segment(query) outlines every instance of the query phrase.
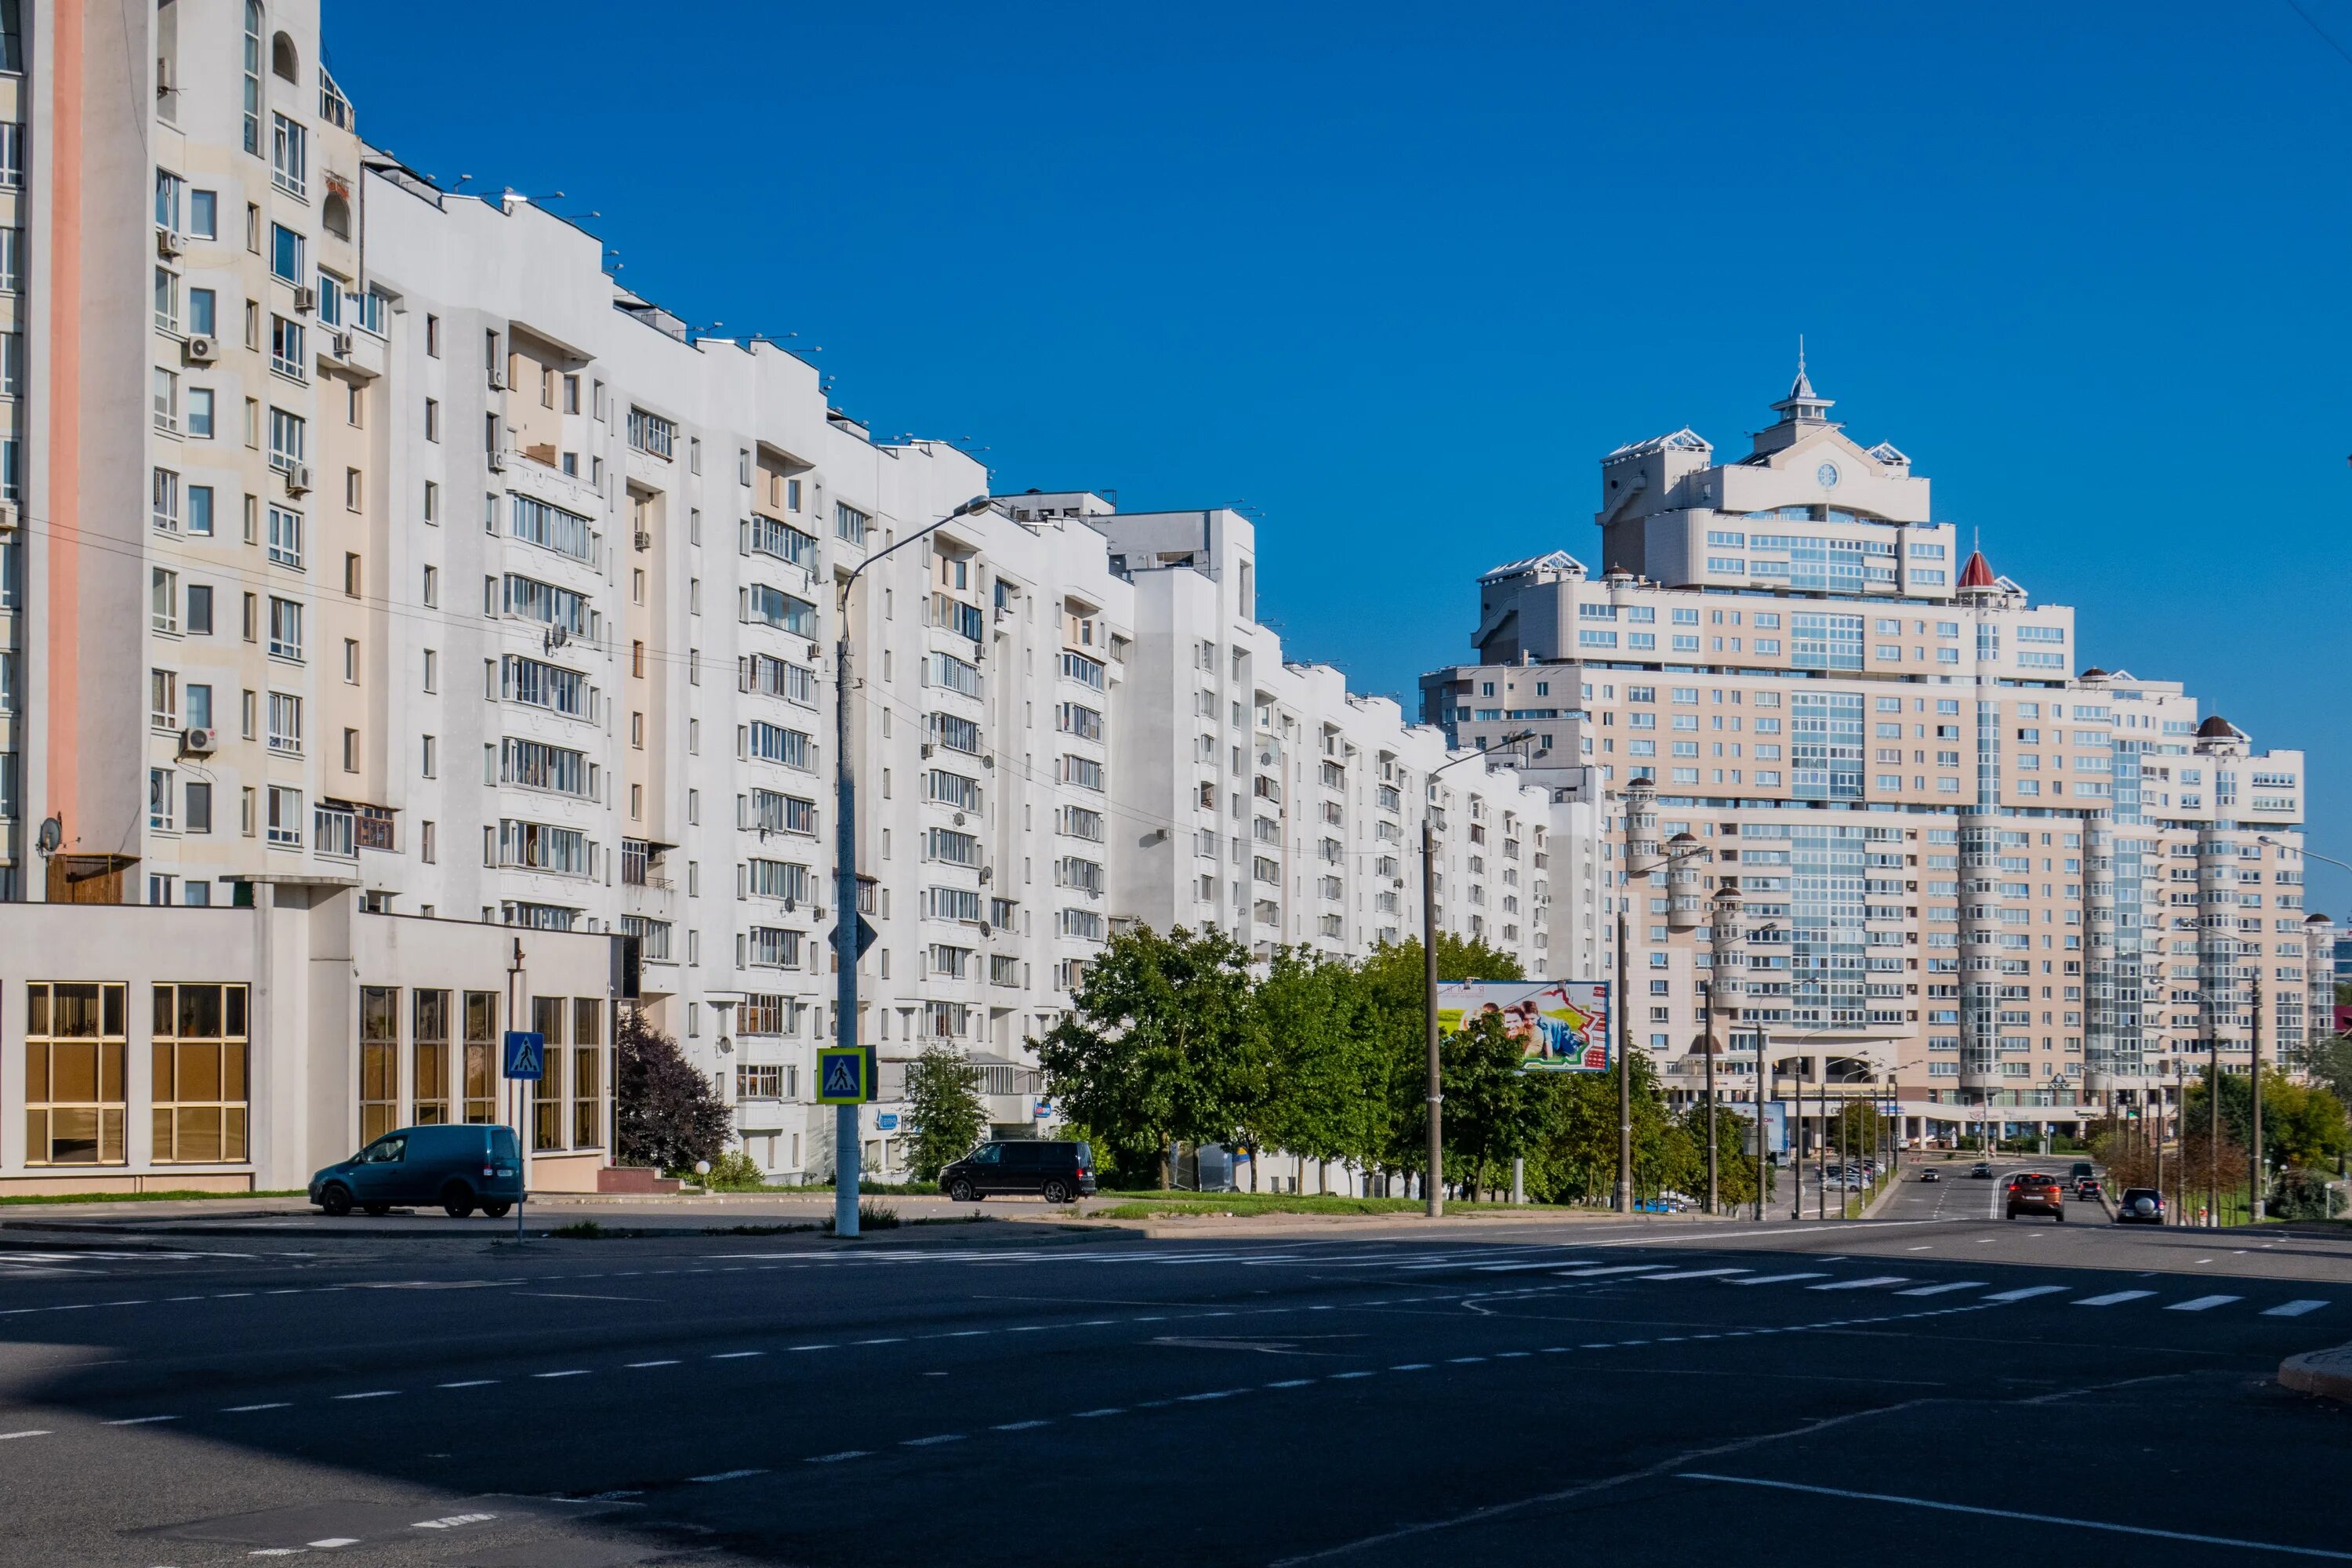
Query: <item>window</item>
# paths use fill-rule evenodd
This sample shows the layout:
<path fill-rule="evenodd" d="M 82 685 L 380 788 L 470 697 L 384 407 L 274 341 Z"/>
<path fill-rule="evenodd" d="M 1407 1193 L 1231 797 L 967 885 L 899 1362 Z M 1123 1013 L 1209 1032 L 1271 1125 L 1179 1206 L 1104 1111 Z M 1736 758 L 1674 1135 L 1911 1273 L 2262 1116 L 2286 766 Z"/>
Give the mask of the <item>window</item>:
<path fill-rule="evenodd" d="M 23 125 L 15 121 L 0 122 L 0 188 L 10 189 L 22 188 L 22 156 Z"/>
<path fill-rule="evenodd" d="M 150 768 L 150 829 L 168 831 L 175 830 L 174 810 L 176 795 L 173 771 L 167 768 Z"/>
<path fill-rule="evenodd" d="M 360 1137 L 364 1144 L 382 1137 L 398 1125 L 398 988 L 362 985 L 361 994 L 359 1082 Z"/>
<path fill-rule="evenodd" d="M 190 584 L 185 592 L 185 630 L 189 635 L 208 636 L 214 632 L 214 587 L 209 584 Z"/>
<path fill-rule="evenodd" d="M 200 189 L 190 192 L 188 216 L 188 233 L 192 237 L 216 241 L 218 198 L 216 191 Z M 11 125 L 9 131 L 19 132 L 18 136 L 0 140 L 20 140 L 20 128 Z"/>
<path fill-rule="evenodd" d="M 215 392 L 210 388 L 191 387 L 187 395 L 186 434 L 192 438 L 209 439 L 215 436 Z"/>
<path fill-rule="evenodd" d="M 175 374 L 158 367 L 153 373 L 152 388 L 152 415 L 154 426 L 158 430 L 176 434 L 179 429 L 179 400 L 178 379 Z"/>
<path fill-rule="evenodd" d="M 289 472 L 304 462 L 307 449 L 307 427 L 305 419 L 272 405 L 268 411 L 269 465 L 282 472 Z"/>
<path fill-rule="evenodd" d="M 296 197 L 307 197 L 307 128 L 280 113 L 273 112 L 272 159 L 272 183 Z"/>
<path fill-rule="evenodd" d="M 214 533 L 215 491 L 211 486 L 189 486 L 185 491 L 186 500 L 185 531 L 190 535 L 209 537 Z"/>
<path fill-rule="evenodd" d="M 301 235 L 281 225 L 272 224 L 269 253 L 272 276 L 298 287 L 306 285 L 309 276 L 306 242 Z"/>
<path fill-rule="evenodd" d="M 761 584 L 752 584 L 743 590 L 744 621 L 773 626 L 812 639 L 821 635 L 815 605 Z"/>
<path fill-rule="evenodd" d="M 301 323 L 273 313 L 270 318 L 270 367 L 272 371 L 298 381 L 307 381 L 309 377 L 308 363 L 304 352 L 304 328 Z"/>
<path fill-rule="evenodd" d="M 503 602 L 505 613 L 554 626 L 576 636 L 593 638 L 596 620 L 583 595 L 514 574 L 505 575 Z"/>
<path fill-rule="evenodd" d="M 267 555 L 271 563 L 299 570 L 304 566 L 303 537 L 304 528 L 301 514 L 272 504 L 268 510 Z"/>
<path fill-rule="evenodd" d="M 247 990 L 242 984 L 158 984 L 153 988 L 151 1094 L 154 1161 L 160 1163 L 238 1163 L 247 1159 Z"/>
<path fill-rule="evenodd" d="M 272 595 L 268 604 L 268 652 L 273 657 L 299 662 L 303 658 L 302 618 L 303 607 L 299 602 Z"/>
<path fill-rule="evenodd" d="M 589 687 L 586 678 L 578 672 L 514 655 L 502 657 L 499 695 L 505 700 L 541 708 L 572 718 L 589 719 Z"/>
<path fill-rule="evenodd" d="M 210 337 L 215 334 L 217 316 L 217 294 L 213 289 L 192 289 L 188 290 L 187 331 L 191 335 Z"/>
<path fill-rule="evenodd" d="M 523 494 L 509 496 L 509 531 L 511 537 L 586 563 L 595 563 L 599 550 L 599 537 L 588 518 Z"/>
<path fill-rule="evenodd" d="M 23 229 L 12 227 L 0 227 L 0 292 L 16 292 L 21 290 L 23 276 Z"/>
<path fill-rule="evenodd" d="M 300 696 L 272 691 L 268 696 L 268 747 L 274 752 L 299 756 L 303 749 L 303 700 Z"/>
<path fill-rule="evenodd" d="M 121 1163 L 125 1158 L 127 1030 L 127 987 L 121 984 L 33 984 L 26 985 L 26 1163 L 37 1165 Z"/>
<path fill-rule="evenodd" d="M 761 721 L 754 721 L 748 728 L 748 754 L 754 759 L 776 763 L 803 771 L 814 772 L 817 766 L 817 749 L 814 737 L 803 732 Z"/>
<path fill-rule="evenodd" d="M 499 826 L 498 864 L 577 877 L 589 876 L 589 851 L 587 835 L 575 829 L 517 819 L 502 819 Z"/>
<path fill-rule="evenodd" d="M 209 834 L 212 830 L 212 784 L 205 782 L 191 781 L 185 786 L 184 831 L 191 834 Z"/>
<path fill-rule="evenodd" d="M 151 630 L 176 635 L 180 628 L 178 614 L 178 574 L 169 570 L 159 567 L 151 569 Z"/>
<path fill-rule="evenodd" d="M 152 471 L 151 513 L 152 526 L 160 532 L 175 533 L 181 530 L 181 500 L 180 476 L 173 470 L 158 468 Z"/>
<path fill-rule="evenodd" d="M 862 546 L 866 542 L 871 521 L 870 515 L 844 502 L 835 502 L 835 531 L 838 538 Z"/>
<path fill-rule="evenodd" d="M 676 429 L 672 421 L 632 405 L 627 416 L 626 426 L 628 444 L 633 447 L 667 460 L 672 458 Z M 569 394 L 576 410 L 576 378 Z"/>

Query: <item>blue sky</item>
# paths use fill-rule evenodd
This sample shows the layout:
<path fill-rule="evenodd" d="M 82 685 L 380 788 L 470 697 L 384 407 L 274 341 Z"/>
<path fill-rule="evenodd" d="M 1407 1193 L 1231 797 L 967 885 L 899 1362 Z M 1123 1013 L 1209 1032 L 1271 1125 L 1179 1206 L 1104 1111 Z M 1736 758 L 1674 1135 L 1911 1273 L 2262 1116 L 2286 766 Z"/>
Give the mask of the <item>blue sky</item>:
<path fill-rule="evenodd" d="M 1994 566 L 2078 614 L 2081 661 L 2182 680 L 2263 743 L 2311 752 L 2313 847 L 2352 859 L 2352 742 L 2341 731 L 2348 470 L 2347 258 L 2352 256 L 2352 67 L 2286 5 L 1454 6 L 810 5 L 326 0 L 328 50 L 367 136 L 446 183 L 551 194 L 617 250 L 624 281 L 689 319 L 821 343 L 837 402 L 882 433 L 973 438 L 1003 489 L 1093 486 L 1134 507 L 1244 503 L 1259 520 L 1261 605 L 1297 655 L 1337 663 L 1360 689 L 1412 698 L 1421 670 L 1466 656 L 1479 570 L 1556 546 L 1595 558 L 1596 458 L 1609 447 L 1687 424 L 1736 452 L 1787 384 L 1801 331 L 1817 385 L 1864 445 L 1892 438 L 1934 482 L 1937 515 L 1979 531 Z M 2303 0 L 2321 26 L 2352 49 L 2352 0 Z M 2315 904 L 2346 915 L 2352 879 L 2314 865 Z"/>

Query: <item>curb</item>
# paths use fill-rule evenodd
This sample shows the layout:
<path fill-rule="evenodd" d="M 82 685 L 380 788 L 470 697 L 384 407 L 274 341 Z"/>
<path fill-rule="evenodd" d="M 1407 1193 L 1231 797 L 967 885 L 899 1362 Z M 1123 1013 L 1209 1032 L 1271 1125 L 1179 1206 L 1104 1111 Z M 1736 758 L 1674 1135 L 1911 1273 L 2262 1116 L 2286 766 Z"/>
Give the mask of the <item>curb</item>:
<path fill-rule="evenodd" d="M 2277 1376 L 2281 1385 L 2299 1392 L 2345 1401 L 2352 1401 L 2352 1345 L 2345 1345 L 2293 1355 L 2282 1362 Z"/>

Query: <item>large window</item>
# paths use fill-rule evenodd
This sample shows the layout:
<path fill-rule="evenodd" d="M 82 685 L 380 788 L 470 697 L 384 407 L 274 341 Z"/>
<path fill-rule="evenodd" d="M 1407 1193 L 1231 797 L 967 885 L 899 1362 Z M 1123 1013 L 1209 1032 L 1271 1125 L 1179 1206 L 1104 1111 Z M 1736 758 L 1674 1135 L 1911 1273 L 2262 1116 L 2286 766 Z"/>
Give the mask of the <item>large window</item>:
<path fill-rule="evenodd" d="M 522 820 L 505 819 L 500 822 L 499 857 L 500 865 L 574 876 L 589 875 L 587 836 L 579 830 Z"/>
<path fill-rule="evenodd" d="M 268 461 L 272 468 L 286 472 L 305 462 L 307 448 L 307 422 L 300 416 L 273 406 L 268 411 Z"/>
<path fill-rule="evenodd" d="M 157 1163 L 236 1163 L 248 1159 L 248 1058 L 247 988 L 242 984 L 182 984 L 153 986 L 152 1062 L 152 1159 Z"/>
<path fill-rule="evenodd" d="M 307 197 L 307 129 L 283 114 L 273 112 L 272 159 L 272 179 L 274 184 L 298 197 Z"/>
<path fill-rule="evenodd" d="M 366 1144 L 399 1125 L 397 1099 L 398 989 L 394 987 L 363 986 L 361 993 L 360 1048 L 360 1142 Z"/>
<path fill-rule="evenodd" d="M 273 657 L 299 662 L 303 658 L 302 605 L 298 602 L 272 595 L 268 604 L 268 652 Z"/>
<path fill-rule="evenodd" d="M 463 1085 L 465 1121 L 484 1125 L 496 1120 L 496 1047 L 499 995 L 493 992 L 468 991 L 465 994 Z"/>
<path fill-rule="evenodd" d="M 307 249 L 302 235 L 281 225 L 272 224 L 270 258 L 272 275 L 287 283 L 302 286 L 308 283 Z"/>
<path fill-rule="evenodd" d="M 501 741 L 500 779 L 503 783 L 586 798 L 593 796 L 595 771 L 583 752 L 539 742 L 508 738 Z"/>
<path fill-rule="evenodd" d="M 754 584 L 744 590 L 745 621 L 779 627 L 793 634 L 813 638 L 820 635 L 815 605 L 769 586 Z"/>
<path fill-rule="evenodd" d="M 125 1160 L 127 987 L 121 984 L 37 982 L 28 985 L 26 1051 L 26 1163 L 35 1165 L 122 1163 Z"/>
<path fill-rule="evenodd" d="M 803 732 L 755 721 L 749 728 L 748 749 L 751 757 L 813 773 L 817 765 L 817 750 L 814 737 Z"/>
<path fill-rule="evenodd" d="M 583 674 L 514 655 L 503 656 L 501 669 L 501 695 L 503 699 L 539 707 L 573 718 L 589 718 L 588 684 Z"/>
<path fill-rule="evenodd" d="M 573 635 L 593 639 L 595 618 L 583 595 L 515 574 L 504 576 L 504 606 L 506 613 L 559 626 Z"/>
<path fill-rule="evenodd" d="M 449 1121 L 449 991 L 420 988 L 413 993 L 413 1022 L 412 1034 L 414 1122 L 420 1125 L 444 1123 Z"/>
<path fill-rule="evenodd" d="M 264 12 L 258 0 L 246 0 L 243 52 L 243 132 L 244 152 L 257 156 L 261 153 L 261 63 L 263 46 Z"/>
<path fill-rule="evenodd" d="M 666 459 L 672 458 L 676 428 L 672 421 L 633 405 L 627 416 L 627 440 L 632 447 Z"/>
<path fill-rule="evenodd" d="M 509 521 L 511 536 L 584 563 L 595 563 L 598 552 L 598 536 L 588 518 L 520 493 L 509 496 Z"/>
<path fill-rule="evenodd" d="M 543 1036 L 542 1078 L 531 1087 L 530 1147 L 534 1150 L 557 1150 L 563 1147 L 564 1068 L 569 999 L 561 997 L 532 997 L 532 1030 Z"/>
<path fill-rule="evenodd" d="M 274 505 L 268 509 L 267 555 L 271 563 L 299 570 L 304 565 L 304 521 L 299 513 Z"/>
<path fill-rule="evenodd" d="M 599 999 L 579 998 L 573 1001 L 572 1099 L 573 1111 L 572 1146 L 576 1149 L 601 1148 L 604 1142 L 604 1131 L 602 1051 L 604 1003 Z"/>

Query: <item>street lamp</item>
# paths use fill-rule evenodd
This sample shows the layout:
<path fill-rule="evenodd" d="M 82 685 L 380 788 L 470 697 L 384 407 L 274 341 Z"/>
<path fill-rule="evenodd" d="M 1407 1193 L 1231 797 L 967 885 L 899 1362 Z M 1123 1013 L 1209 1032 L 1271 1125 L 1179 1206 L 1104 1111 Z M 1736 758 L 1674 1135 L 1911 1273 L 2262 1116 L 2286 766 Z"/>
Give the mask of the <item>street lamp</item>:
<path fill-rule="evenodd" d="M 1669 928 L 1687 931 L 1698 924 L 1697 873 L 1679 871 L 1682 863 L 1708 851 L 1688 832 L 1678 834 L 1662 852 L 1659 846 L 1654 781 L 1644 774 L 1630 779 L 1621 797 L 1624 815 L 1625 885 L 1619 889 L 1616 939 L 1616 986 L 1621 1016 L 1618 1084 L 1620 1124 L 1619 1173 L 1616 1196 L 1618 1212 L 1631 1215 L 1633 1205 L 1630 1064 L 1633 1044 L 1630 995 L 1629 966 L 1631 889 L 1635 878 L 1647 878 L 1663 868 L 1670 872 Z"/>
<path fill-rule="evenodd" d="M 1431 816 L 1433 803 L 1425 797 L 1422 817 L 1423 891 L 1423 930 L 1424 965 L 1424 1003 L 1427 1064 L 1427 1170 L 1424 1180 L 1425 1214 L 1432 1220 L 1442 1216 L 1442 1074 L 1437 995 L 1439 984 L 1434 904 L 1434 847 Z M 1429 784 L 1449 768 L 1532 740 L 1535 731 L 1525 730 L 1506 734 L 1466 754 L 1439 764 L 1428 772 Z"/>
<path fill-rule="evenodd" d="M 850 595 L 857 578 L 885 557 L 924 538 L 954 520 L 989 509 L 990 497 L 975 495 L 941 519 L 864 558 L 838 585 L 835 681 L 836 872 L 835 943 L 837 963 L 835 1037 L 838 1047 L 857 1047 L 858 1012 L 856 965 L 858 958 L 857 925 L 859 919 L 855 821 L 855 782 L 851 742 L 852 643 L 850 623 Z M 857 1237 L 861 1155 L 859 1106 L 852 1104 L 835 1108 L 835 1232 L 843 1237 Z"/>
<path fill-rule="evenodd" d="M 1727 1034 L 1718 1024 L 1724 1019 L 1719 1001 L 1727 988 L 1737 994 L 1738 982 L 1726 977 L 1737 972 L 1735 948 L 1744 940 L 1773 931 L 1769 925 L 1750 932 L 1739 929 L 1745 902 L 1734 880 L 1727 878 L 1713 896 L 1710 931 L 1711 963 L 1706 1012 L 1705 1090 L 1707 1161 L 1706 1212 L 1713 1215 L 1719 1205 L 1716 1065 L 1717 1052 L 1728 1044 Z M 1758 1087 L 1754 1097 L 1760 1173 L 1762 1146 L 1762 1082 L 1764 1039 L 1760 1023 L 1758 1026 Z M 1758 1218 L 1762 1218 L 1760 1184 Z"/>

